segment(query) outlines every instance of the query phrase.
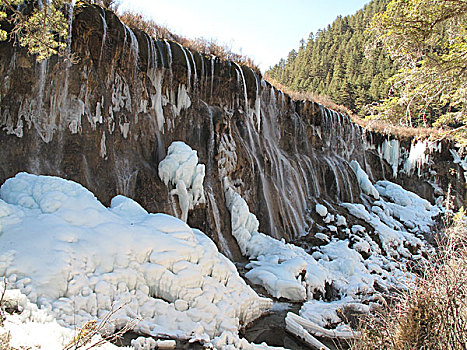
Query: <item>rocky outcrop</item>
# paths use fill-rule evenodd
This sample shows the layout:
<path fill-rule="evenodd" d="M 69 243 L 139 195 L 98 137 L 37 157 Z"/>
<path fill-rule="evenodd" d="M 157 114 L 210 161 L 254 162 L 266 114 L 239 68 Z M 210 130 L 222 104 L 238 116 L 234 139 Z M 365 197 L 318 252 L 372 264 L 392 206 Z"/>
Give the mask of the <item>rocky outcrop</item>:
<path fill-rule="evenodd" d="M 146 33 L 126 27 L 114 14 L 99 7 L 88 5 L 75 9 L 70 50 L 80 59 L 76 65 L 54 57 L 39 64 L 22 49 L 7 42 L 0 43 L 0 183 L 20 171 L 61 176 L 82 183 L 106 204 L 117 194 L 123 194 L 137 200 L 149 211 L 181 215 L 178 203 L 158 176 L 158 166 L 173 141 L 182 140 L 198 152 L 199 161 L 206 165 L 205 189 L 206 203 L 191 212 L 188 222 L 211 236 L 226 255 L 234 259 L 241 259 L 241 254 L 231 234 L 229 214 L 225 204 L 222 179 L 227 176 L 259 218 L 260 230 L 277 238 L 294 239 L 306 233 L 313 224 L 311 209 L 318 203 L 360 202 L 364 200 L 349 162 L 355 159 L 373 180 L 388 178 L 434 201 L 451 184 L 458 205 L 463 203 L 465 192 L 463 170 L 453 162 L 449 143 L 426 145 L 421 155 L 410 151 L 417 143 L 409 138 L 390 142 L 395 137 L 366 132 L 347 117 L 309 101 L 295 101 L 274 88 L 251 69 L 191 51 L 173 42 L 152 40 Z"/>

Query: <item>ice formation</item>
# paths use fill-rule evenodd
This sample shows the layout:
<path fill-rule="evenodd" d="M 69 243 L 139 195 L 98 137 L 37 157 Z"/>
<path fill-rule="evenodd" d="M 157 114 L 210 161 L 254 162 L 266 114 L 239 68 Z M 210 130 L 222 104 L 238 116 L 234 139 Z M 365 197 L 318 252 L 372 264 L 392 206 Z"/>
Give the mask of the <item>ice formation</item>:
<path fill-rule="evenodd" d="M 155 340 L 152 338 L 138 337 L 138 338 L 131 341 L 131 345 L 134 349 L 135 350 L 143 350 L 164 349 L 174 349 L 176 346 L 176 341 L 174 340 Z"/>
<path fill-rule="evenodd" d="M 37 321 L 42 332 L 55 329 L 57 349 L 74 336 L 67 327 L 98 318 L 119 307 L 108 330 L 113 332 L 137 317 L 141 319 L 135 329 L 139 333 L 157 337 L 161 335 L 202 342 L 218 348 L 266 349 L 268 345 L 253 345 L 238 336 L 238 328 L 256 318 L 272 306 L 271 300 L 259 297 L 240 277 L 234 265 L 218 251 L 214 243 L 203 233 L 186 225 L 183 221 L 164 214 L 149 214 L 136 202 L 123 196 L 116 196 L 107 209 L 91 193 L 76 183 L 58 178 L 21 173 L 5 182 L 0 189 L 0 274 L 7 278 L 9 288 L 14 290 L 24 311 L 18 315 L 9 316 L 6 328 L 18 337 L 31 338 L 23 334 L 25 321 Z M 420 234 L 428 230 L 439 210 L 427 201 L 391 182 L 379 181 L 374 186 L 356 161 L 353 166 L 362 187 L 374 198 L 371 204 L 341 203 L 350 215 L 365 221 L 378 237 L 378 244 L 364 226 L 356 225 L 346 229 L 348 219 L 317 203 L 315 209 L 332 233 L 347 229 L 348 239 L 342 240 L 320 233 L 324 243 L 311 256 L 302 248 L 259 232 L 259 221 L 226 177 L 223 181 L 226 203 L 231 215 L 232 232 L 244 256 L 250 259 L 246 276 L 252 283 L 262 285 L 272 297 L 296 301 L 306 301 L 299 315 L 289 314 L 286 320 L 287 329 L 314 345 L 320 345 L 315 336 L 346 338 L 352 333 L 339 316 L 338 309 L 350 307 L 366 313 L 378 299 L 378 290 L 388 290 L 407 278 L 401 258 L 415 258 L 427 249 Z M 160 176 L 166 184 L 172 183 L 180 200 L 188 198 L 194 203 L 204 199 L 203 182 L 204 166 L 199 164 L 196 152 L 182 142 L 175 142 L 169 147 L 168 156 L 160 163 Z M 313 300 L 317 296 L 324 297 L 330 285 L 340 299 L 331 304 Z M 133 348 L 150 349 L 156 346 L 156 341 L 140 339 L 133 344 Z M 44 343 L 46 348 L 54 349 L 54 345 Z M 190 208 L 190 204 L 181 204 L 181 208 Z M 29 346 L 26 341 L 17 346 Z"/>
<path fill-rule="evenodd" d="M 411 146 L 408 158 L 405 160 L 403 169 L 406 174 L 412 175 L 416 169 L 419 177 L 422 175 L 422 169 L 424 165 L 430 163 L 430 154 L 433 152 L 441 152 L 441 142 L 432 142 L 427 139 L 423 140 L 414 141 Z"/>
<path fill-rule="evenodd" d="M 245 276 L 254 283 L 262 284 L 270 294 L 278 298 L 282 297 L 290 300 L 301 301 L 307 298 L 307 285 L 310 290 L 319 290 L 324 292 L 325 282 L 329 279 L 325 271 L 318 265 L 314 259 L 301 248 L 275 239 L 262 233 L 258 232 L 259 223 L 255 215 L 250 212 L 246 202 L 230 185 L 227 179 L 224 179 L 226 202 L 231 214 L 232 233 L 239 245 L 243 255 L 255 260 L 247 266 L 252 269 Z"/>
<path fill-rule="evenodd" d="M 464 177 L 466 180 L 467 182 L 467 156 L 462 159 L 458 154 L 456 150 L 450 149 L 450 153 L 452 154 L 454 160 L 453 160 L 455 164 L 459 164 L 459 165 L 464 171 Z"/>
<path fill-rule="evenodd" d="M 315 210 L 327 223 L 336 221 L 336 225 L 327 225 L 330 231 L 336 232 L 344 227 L 348 235 L 348 239 L 342 240 L 335 238 L 329 239 L 327 235 L 315 233 L 323 236 L 325 244 L 311 255 L 301 248 L 258 232 L 259 224 L 256 216 L 249 211 L 248 204 L 230 184 L 226 177 L 224 183 L 226 202 L 231 214 L 232 232 L 245 256 L 252 260 L 247 266 L 250 270 L 245 276 L 253 283 L 261 285 L 274 297 L 287 299 L 292 301 L 309 300 L 300 311 L 300 316 L 289 313 L 286 319 L 287 329 L 313 346 L 319 348 L 323 345 L 314 336 L 336 337 L 345 339 L 355 335 L 337 313 L 337 308 L 352 308 L 359 312 L 368 312 L 372 304 L 380 301 L 379 290 L 387 291 L 391 288 L 398 286 L 409 278 L 404 267 L 404 258 L 421 258 L 421 253 L 430 251 L 421 238 L 421 233 L 427 232 L 434 223 L 433 218 L 440 210 L 415 194 L 405 190 L 398 185 L 387 181 L 380 181 L 373 185 L 364 171 L 354 161 L 353 166 L 363 191 L 375 198 L 370 211 L 363 204 L 353 203 L 341 203 L 351 215 L 366 222 L 379 237 L 379 244 L 368 234 L 363 226 L 355 225 L 350 229 L 346 228 L 347 220 L 341 215 L 333 216 L 324 205 L 317 204 Z M 326 285 L 331 285 L 341 298 L 332 304 L 318 304 L 312 300 L 318 292 L 324 297 Z M 328 328 L 337 324 L 337 328 Z M 403 260 L 396 263 L 394 259 Z M 412 254 L 410 249 L 418 253 Z"/>
<path fill-rule="evenodd" d="M 270 300 L 258 296 L 240 277 L 234 265 L 218 251 L 214 243 L 200 231 L 192 229 L 179 219 L 163 214 L 148 214 L 137 202 L 119 195 L 113 199 L 110 208 L 106 208 L 88 191 L 77 183 L 58 178 L 21 173 L 3 183 L 0 192 L 0 274 L 8 279 L 8 288 L 18 290 L 39 307 L 47 322 L 57 319 L 57 326 L 81 326 L 84 322 L 102 317 L 120 305 L 108 330 L 118 329 L 134 318 L 140 318 L 135 330 L 140 333 L 155 336 L 162 335 L 207 342 L 226 332 L 238 338 L 238 327 L 253 320 L 273 305 Z M 30 320 L 37 320 L 36 316 L 29 313 L 21 315 Z"/>
<path fill-rule="evenodd" d="M 179 203 L 182 214 L 181 215 L 182 220 L 186 223 L 188 215 L 188 211 L 194 208 L 197 204 L 205 202 L 203 183 L 205 174 L 205 168 L 204 164 L 198 164 L 198 159 L 197 152 L 191 149 L 188 145 L 183 142 L 178 141 L 173 143 L 169 146 L 166 158 L 159 163 L 159 177 L 167 186 L 171 185 L 175 187 L 170 193 L 178 196 Z"/>
<path fill-rule="evenodd" d="M 368 175 L 365 172 L 357 161 L 353 160 L 349 163 L 356 176 L 360 187 L 365 194 L 373 196 L 375 199 L 379 199 L 379 194 L 369 179 Z"/>
<path fill-rule="evenodd" d="M 400 148 L 400 144 L 399 140 L 395 139 L 388 140 L 384 140 L 382 144 L 378 149 L 379 154 L 381 158 L 387 161 L 391 166 L 393 171 L 393 175 L 395 178 L 397 177 L 400 160 L 401 153 Z"/>

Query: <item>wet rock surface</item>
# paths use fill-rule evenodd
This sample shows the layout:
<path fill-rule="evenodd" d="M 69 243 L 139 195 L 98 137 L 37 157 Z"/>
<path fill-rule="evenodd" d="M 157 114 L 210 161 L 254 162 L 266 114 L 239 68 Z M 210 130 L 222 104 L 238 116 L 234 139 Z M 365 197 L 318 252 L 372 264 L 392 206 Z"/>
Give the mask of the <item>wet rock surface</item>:
<path fill-rule="evenodd" d="M 40 63 L 10 42 L 0 42 L 0 144 L 0 183 L 20 171 L 59 176 L 79 182 L 92 191 L 106 206 L 115 194 L 122 194 L 137 200 L 150 212 L 163 212 L 180 216 L 178 202 L 158 176 L 158 166 L 173 141 L 182 140 L 196 150 L 201 163 L 206 165 L 205 189 L 207 202 L 191 212 L 187 223 L 206 232 L 229 258 L 242 262 L 241 252 L 231 234 L 230 219 L 226 204 L 221 180 L 228 175 L 260 221 L 260 231 L 290 241 L 303 236 L 322 224 L 311 209 L 317 203 L 327 202 L 336 209 L 339 202 L 361 202 L 360 190 L 349 162 L 356 159 L 373 181 L 385 178 L 398 183 L 434 202 L 438 185 L 445 196 L 450 183 L 455 205 L 464 203 L 465 183 L 462 169 L 453 162 L 448 149 L 454 146 L 444 141 L 435 151 L 425 151 L 429 160 L 408 172 L 399 171 L 394 178 L 393 167 L 384 155 L 384 141 L 395 137 L 366 132 L 347 117 L 310 102 L 295 101 L 272 87 L 251 69 L 193 52 L 173 42 L 154 40 L 141 31 L 129 29 L 112 13 L 96 6 L 86 5 L 75 10 L 72 31 L 71 51 L 80 59 L 74 66 L 55 57 Z M 401 170 L 416 140 L 401 139 L 398 165 Z"/>

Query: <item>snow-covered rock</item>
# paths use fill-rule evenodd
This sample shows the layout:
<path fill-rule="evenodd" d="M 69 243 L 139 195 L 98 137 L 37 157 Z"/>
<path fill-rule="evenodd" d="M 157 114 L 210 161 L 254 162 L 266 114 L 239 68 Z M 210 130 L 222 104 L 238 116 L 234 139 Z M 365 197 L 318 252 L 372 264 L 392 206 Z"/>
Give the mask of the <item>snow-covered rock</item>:
<path fill-rule="evenodd" d="M 321 204 L 316 204 L 315 209 L 315 210 L 320 216 L 324 218 L 328 213 L 328 208 Z"/>

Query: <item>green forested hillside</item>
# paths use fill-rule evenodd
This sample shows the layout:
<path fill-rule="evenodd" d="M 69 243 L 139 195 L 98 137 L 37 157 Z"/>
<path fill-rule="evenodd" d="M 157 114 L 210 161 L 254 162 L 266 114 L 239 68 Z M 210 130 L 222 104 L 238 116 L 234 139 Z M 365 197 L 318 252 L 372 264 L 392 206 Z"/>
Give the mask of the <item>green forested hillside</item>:
<path fill-rule="evenodd" d="M 352 16 L 339 17 L 325 29 L 309 35 L 307 42 L 302 41 L 298 50 L 292 50 L 287 57 L 266 72 L 266 78 L 284 85 L 295 91 L 309 92 L 330 97 L 335 103 L 343 105 L 363 116 L 369 113 L 370 107 L 373 103 L 378 102 L 388 96 L 389 86 L 387 80 L 397 72 L 397 66 L 383 50 L 372 43 L 371 35 L 365 31 L 376 12 L 383 12 L 389 0 L 373 0 L 361 10 Z"/>

